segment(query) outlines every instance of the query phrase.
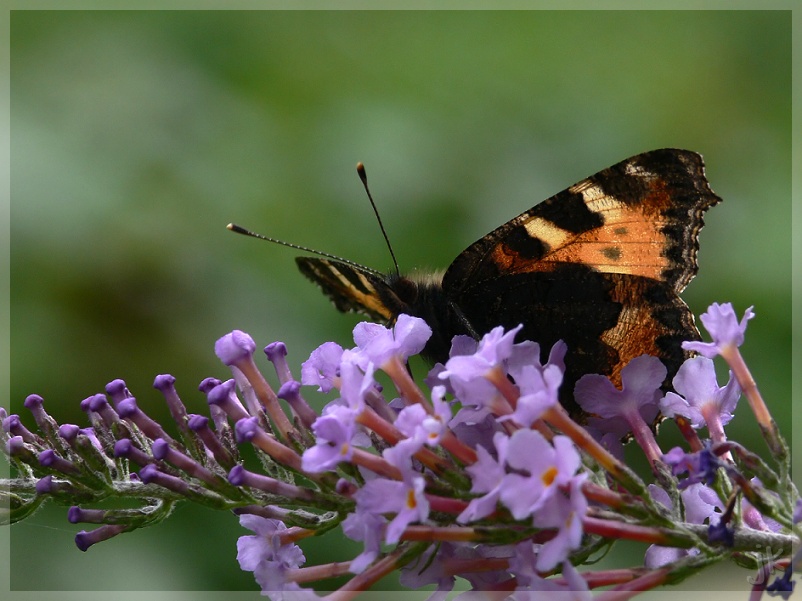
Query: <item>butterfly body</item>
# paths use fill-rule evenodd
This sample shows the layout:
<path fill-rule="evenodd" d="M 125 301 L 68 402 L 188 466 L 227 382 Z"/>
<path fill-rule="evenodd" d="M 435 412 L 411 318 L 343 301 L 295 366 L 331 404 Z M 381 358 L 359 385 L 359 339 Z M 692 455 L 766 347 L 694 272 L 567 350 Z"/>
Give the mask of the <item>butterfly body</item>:
<path fill-rule="evenodd" d="M 417 278 L 383 274 L 331 259 L 297 257 L 300 270 L 323 289 L 340 311 L 355 311 L 391 324 L 401 312 L 424 318 L 434 332 L 423 354 L 433 361 L 446 361 L 453 336 L 463 334 L 479 337 L 498 325 L 510 328 L 524 324 L 516 339 L 539 342 L 546 355 L 553 342 L 564 340 L 567 346 L 565 383 L 560 401 L 574 414 L 579 413 L 572 396 L 574 382 L 585 373 L 605 374 L 620 386 L 620 371 L 628 361 L 644 353 L 659 357 L 668 369 L 667 384 L 688 354 L 680 348 L 681 341 L 700 338 L 691 313 L 679 295 L 697 272 L 698 233 L 703 225 L 703 213 L 721 200 L 708 186 L 701 156 L 687 150 L 663 149 L 636 155 L 582 181 L 533 207 L 480 239 L 463 251 L 443 274 Z"/>

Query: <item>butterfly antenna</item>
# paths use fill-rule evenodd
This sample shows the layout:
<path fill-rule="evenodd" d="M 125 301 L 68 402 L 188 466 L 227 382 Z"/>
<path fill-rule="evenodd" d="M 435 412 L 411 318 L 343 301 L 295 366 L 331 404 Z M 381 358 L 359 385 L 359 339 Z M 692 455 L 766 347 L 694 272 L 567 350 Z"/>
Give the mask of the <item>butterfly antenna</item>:
<path fill-rule="evenodd" d="M 391 256 L 394 266 L 396 274 L 400 277 L 400 269 L 382 221 L 369 189 L 367 181 L 366 171 L 362 162 L 357 162 L 357 171 L 364 187 L 377 220 Z"/>
<path fill-rule="evenodd" d="M 312 254 L 341 262 L 356 268 L 360 270 L 369 272 L 379 277 L 383 277 L 382 273 L 355 262 L 336 255 L 316 250 L 311 248 L 277 239 L 253 232 L 233 223 L 228 223 L 227 229 L 236 233 L 263 240 Z"/>

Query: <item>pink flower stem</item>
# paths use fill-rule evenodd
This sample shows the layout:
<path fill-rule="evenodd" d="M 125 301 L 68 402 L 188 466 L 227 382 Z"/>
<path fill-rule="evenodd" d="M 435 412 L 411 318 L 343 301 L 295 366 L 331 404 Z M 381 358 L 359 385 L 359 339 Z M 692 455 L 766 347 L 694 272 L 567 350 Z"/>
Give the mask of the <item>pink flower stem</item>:
<path fill-rule="evenodd" d="M 426 397 L 412 378 L 405 364 L 401 361 L 399 357 L 394 355 L 380 367 L 390 377 L 407 404 L 414 403 L 418 403 L 422 405 L 430 415 L 434 412 L 431 402 Z"/>
<path fill-rule="evenodd" d="M 572 439 L 575 444 L 590 455 L 617 481 L 630 491 L 639 492 L 644 489 L 644 485 L 637 476 L 594 439 L 585 428 L 574 422 L 560 405 L 556 405 L 546 412 L 543 419 Z"/>
<path fill-rule="evenodd" d="M 738 348 L 733 344 L 720 349 L 721 355 L 731 368 L 743 392 L 746 397 L 755 416 L 765 440 L 776 457 L 786 457 L 788 453 L 787 449 L 782 441 L 776 424 L 772 417 Z"/>
<path fill-rule="evenodd" d="M 633 436 L 646 455 L 654 471 L 655 462 L 661 461 L 663 454 L 651 430 L 638 411 L 629 411 L 624 415 L 630 426 Z"/>
<path fill-rule="evenodd" d="M 398 547 L 392 552 L 370 566 L 360 574 L 357 575 L 339 589 L 321 598 L 327 601 L 350 601 L 356 597 L 361 591 L 367 590 L 376 582 L 399 567 L 398 561 L 401 557 L 408 549 L 403 545 Z"/>

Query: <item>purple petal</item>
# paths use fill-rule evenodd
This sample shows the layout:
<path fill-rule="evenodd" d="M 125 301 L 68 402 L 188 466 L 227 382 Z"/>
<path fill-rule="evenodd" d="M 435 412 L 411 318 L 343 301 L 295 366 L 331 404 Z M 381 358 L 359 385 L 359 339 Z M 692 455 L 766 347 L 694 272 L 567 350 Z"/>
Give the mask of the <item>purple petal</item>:
<path fill-rule="evenodd" d="M 216 341 L 215 346 L 215 353 L 222 362 L 226 365 L 233 365 L 252 356 L 256 348 L 255 343 L 251 336 L 244 332 L 239 330 L 233 330 L 231 333 L 227 334 Z"/>

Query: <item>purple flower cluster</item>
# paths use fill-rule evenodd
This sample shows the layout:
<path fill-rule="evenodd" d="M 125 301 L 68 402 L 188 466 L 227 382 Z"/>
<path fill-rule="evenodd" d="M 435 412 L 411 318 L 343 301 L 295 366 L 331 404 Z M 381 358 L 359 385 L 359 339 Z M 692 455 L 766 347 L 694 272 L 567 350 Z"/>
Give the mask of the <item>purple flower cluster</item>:
<path fill-rule="evenodd" d="M 666 369 L 655 357 L 637 357 L 621 371 L 621 390 L 602 376 L 586 375 L 577 383 L 574 397 L 589 417 L 585 426 L 573 422 L 558 403 L 566 346 L 558 341 L 543 363 L 538 343 L 514 341 L 518 329 L 496 328 L 479 340 L 455 337 L 448 362 L 434 366 L 426 378 L 428 393 L 412 378 L 406 360 L 423 349 L 432 332 L 424 321 L 402 314 L 392 328 L 364 322 L 354 328 L 355 348 L 345 349 L 331 341 L 319 346 L 302 366 L 300 382 L 293 378 L 282 342 L 263 349 L 280 382 L 276 392 L 256 365 L 254 340 L 239 330 L 218 339 L 214 351 L 233 373 L 230 380 L 205 379 L 198 387 L 208 398 L 209 417 L 188 413 L 169 375 L 158 376 L 153 384 L 167 402 L 174 424 L 169 431 L 150 418 L 120 379 L 81 403 L 92 426 L 58 425 L 35 394 L 24 401 L 38 428 L 28 431 L 20 418 L 1 409 L 3 446 L 18 475 L 10 513 L 11 521 L 25 517 L 47 498 L 73 504 L 68 519 L 98 526 L 75 537 L 79 549 L 166 518 L 176 502 L 188 500 L 239 514 L 241 525 L 255 533 L 239 538 L 237 559 L 266 594 L 314 597 L 306 583 L 341 575 L 351 578 L 342 590 L 363 590 L 391 571 L 400 570 L 402 582 L 411 587 L 432 584 L 445 594 L 461 576 L 477 590 L 516 591 L 525 596 L 571 590 L 583 598 L 592 586 L 616 586 L 622 591 L 655 587 L 669 578 L 671 565 L 686 570 L 696 559 L 704 566 L 712 553 L 749 553 L 734 527 L 735 491 L 743 497 L 745 528 L 768 535 L 774 548 L 792 545 L 787 532 L 802 512 L 791 493 L 771 495 L 755 477 L 780 487 L 772 471 L 723 435 L 741 391 L 732 373 L 728 385 L 719 388 L 709 353 L 687 360 L 673 380 L 675 392 L 662 393 Z M 573 566 L 619 537 L 651 543 L 645 559 L 648 570 L 579 573 Z M 326 566 L 307 566 L 298 541 L 339 525 L 346 536 L 363 544 L 361 554 Z M 750 310 L 739 325 L 730 306 L 714 307 L 703 321 L 720 346 L 730 349 L 741 342 Z M 658 484 L 647 485 L 618 459 L 622 438 L 631 434 L 651 462 Z M 676 419 L 691 448 L 661 452 L 652 429 L 659 414 Z M 139 509 L 101 510 L 81 508 L 112 494 L 141 500 Z M 303 397 L 303 386 L 339 394 L 318 413 Z M 249 444 L 261 463 L 250 466 L 239 451 Z M 707 426 L 711 440 L 703 445 L 694 431 Z M 390 378 L 392 390 L 377 383 L 379 371 Z"/>

